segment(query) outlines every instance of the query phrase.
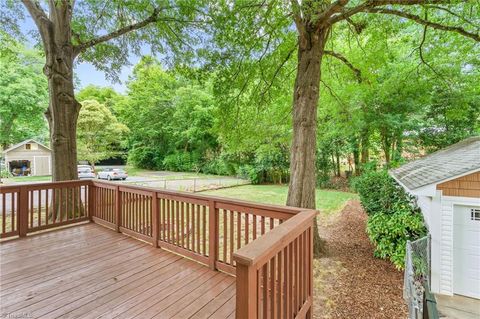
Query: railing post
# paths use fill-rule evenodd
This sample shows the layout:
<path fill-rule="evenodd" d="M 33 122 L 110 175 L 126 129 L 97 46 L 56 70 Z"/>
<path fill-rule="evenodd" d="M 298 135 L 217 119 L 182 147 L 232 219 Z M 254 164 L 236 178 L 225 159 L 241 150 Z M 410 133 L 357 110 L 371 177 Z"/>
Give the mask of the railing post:
<path fill-rule="evenodd" d="M 257 318 L 257 278 L 256 269 L 252 266 L 246 265 L 241 263 L 237 261 L 236 268 L 236 318 L 241 318 L 250 319 Z"/>
<path fill-rule="evenodd" d="M 94 182 L 91 182 L 88 187 L 88 215 L 89 219 L 92 223 L 93 220 L 93 217 L 96 211 L 96 188 L 93 183 Z M 55 188 L 53 191 L 55 192 Z"/>
<path fill-rule="evenodd" d="M 115 231 L 120 232 L 121 220 L 122 212 L 121 201 L 122 203 L 121 197 L 121 193 L 119 187 L 120 186 L 116 186 L 115 193 L 116 191 L 115 202 L 115 210 L 116 214 L 115 223 Z"/>
<path fill-rule="evenodd" d="M 19 237 L 24 237 L 27 235 L 28 229 L 28 213 L 29 201 L 28 190 L 25 186 L 20 186 L 19 195 L 17 199 L 18 200 L 17 205 L 18 209 L 17 224 L 19 235 Z"/>
<path fill-rule="evenodd" d="M 217 211 L 215 207 L 215 200 L 209 200 L 209 266 L 212 270 L 216 270 L 216 263 L 218 252 L 218 216 Z"/>
<path fill-rule="evenodd" d="M 152 192 L 152 241 L 153 247 L 158 248 L 159 228 L 159 207 L 158 203 L 157 194 L 156 192 Z"/>

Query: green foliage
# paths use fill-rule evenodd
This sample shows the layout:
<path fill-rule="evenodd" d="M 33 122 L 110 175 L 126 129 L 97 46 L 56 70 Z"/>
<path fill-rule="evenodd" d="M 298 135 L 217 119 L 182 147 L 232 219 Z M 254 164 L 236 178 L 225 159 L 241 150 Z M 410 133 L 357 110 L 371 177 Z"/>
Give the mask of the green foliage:
<path fill-rule="evenodd" d="M 411 209 L 413 201 L 412 197 L 406 193 L 404 189 L 395 182 L 392 177 L 390 177 L 386 171 L 370 171 L 352 180 L 352 188 L 359 194 L 362 205 L 369 216 L 379 213 L 388 214 L 392 214 L 400 210 Z"/>
<path fill-rule="evenodd" d="M 380 213 L 370 216 L 367 223 L 367 232 L 371 241 L 375 244 L 375 256 L 384 259 L 389 259 L 398 269 L 403 269 L 405 260 L 405 252 L 407 240 L 414 240 L 426 235 L 426 229 L 424 225 L 422 215 L 417 212 L 413 212 L 407 209 L 396 211 L 390 214 Z"/>
<path fill-rule="evenodd" d="M 47 83 L 42 73 L 43 59 L 37 51 L 27 49 L 12 39 L 5 35 L 0 37 L 0 47 L 8 44 L 9 50 L 0 56 L 0 146 L 6 147 L 9 145 L 17 143 L 28 138 L 34 138 L 44 141 L 48 138 L 48 126 L 46 120 L 43 115 L 48 105 L 48 97 Z"/>
<path fill-rule="evenodd" d="M 122 154 L 121 149 L 121 142 L 123 138 L 128 132 L 128 128 L 123 124 L 118 122 L 116 118 L 106 106 L 94 100 L 85 100 L 82 104 L 79 116 L 77 129 L 78 151 L 78 159 L 87 161 L 93 165 L 99 161 L 105 159 Z"/>
<path fill-rule="evenodd" d="M 367 224 L 367 232 L 371 241 L 375 244 L 375 255 L 381 258 L 390 260 L 398 268 L 403 268 L 404 262 L 406 240 L 414 240 L 426 234 L 426 229 L 423 222 L 423 218 L 419 209 L 416 205 L 413 198 L 409 195 L 390 177 L 386 171 L 370 171 L 352 180 L 352 187 L 358 192 L 362 205 L 369 216 Z"/>

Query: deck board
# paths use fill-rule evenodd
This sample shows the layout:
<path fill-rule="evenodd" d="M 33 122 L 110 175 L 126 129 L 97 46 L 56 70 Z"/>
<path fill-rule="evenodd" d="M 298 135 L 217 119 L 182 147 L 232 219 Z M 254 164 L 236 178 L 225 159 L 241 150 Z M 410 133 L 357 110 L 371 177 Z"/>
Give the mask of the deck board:
<path fill-rule="evenodd" d="M 87 224 L 6 242 L 0 244 L 0 309 L 2 314 L 21 315 L 31 318 L 225 318 L 234 315 L 235 305 L 235 279 L 229 275 L 211 270 L 205 266 L 167 251 L 157 248 L 94 224 Z"/>

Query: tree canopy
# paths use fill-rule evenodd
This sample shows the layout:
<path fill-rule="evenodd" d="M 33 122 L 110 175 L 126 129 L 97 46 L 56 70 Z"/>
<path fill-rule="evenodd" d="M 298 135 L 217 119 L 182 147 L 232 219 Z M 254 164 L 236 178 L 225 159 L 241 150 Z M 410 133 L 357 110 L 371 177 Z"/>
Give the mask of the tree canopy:
<path fill-rule="evenodd" d="M 28 138 L 34 138 L 38 139 L 42 142 L 48 140 L 48 134 L 46 121 L 43 114 L 47 110 L 48 101 L 47 82 L 41 74 L 42 66 L 42 57 L 38 51 L 27 48 L 5 34 L 0 34 L 0 45 L 2 49 L 0 57 L 0 146 L 5 149 L 10 145 L 20 142 Z"/>

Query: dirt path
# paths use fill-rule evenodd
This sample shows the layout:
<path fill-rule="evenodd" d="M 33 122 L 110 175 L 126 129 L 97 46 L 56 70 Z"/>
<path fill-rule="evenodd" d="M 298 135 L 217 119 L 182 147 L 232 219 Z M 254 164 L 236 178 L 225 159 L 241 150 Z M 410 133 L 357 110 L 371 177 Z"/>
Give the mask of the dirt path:
<path fill-rule="evenodd" d="M 407 310 L 402 298 L 403 276 L 402 272 L 396 270 L 391 263 L 373 257 L 373 248 L 365 232 L 366 215 L 363 211 L 358 201 L 349 201 L 342 211 L 334 216 L 321 218 L 320 232 L 327 242 L 328 256 L 315 261 L 315 287 L 314 318 L 353 318 L 357 319 L 384 318 L 407 318 Z"/>

